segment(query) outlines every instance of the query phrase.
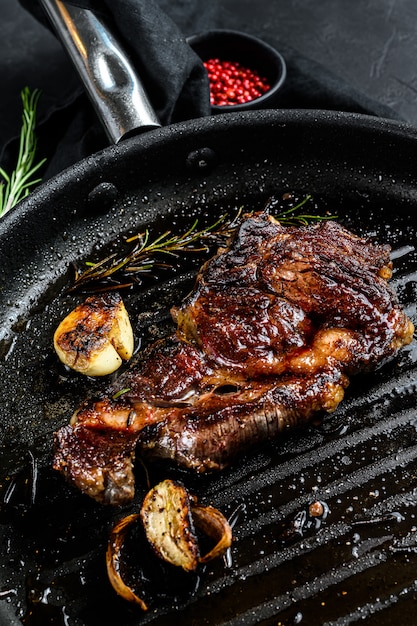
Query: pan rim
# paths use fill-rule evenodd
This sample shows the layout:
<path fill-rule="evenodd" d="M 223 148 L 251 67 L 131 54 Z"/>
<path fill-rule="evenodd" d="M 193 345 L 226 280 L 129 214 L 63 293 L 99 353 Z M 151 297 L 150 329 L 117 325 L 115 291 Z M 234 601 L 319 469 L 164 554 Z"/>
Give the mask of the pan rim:
<path fill-rule="evenodd" d="M 102 167 L 114 160 L 122 158 L 127 154 L 146 151 L 153 145 L 200 132 L 210 132 L 216 129 L 220 132 L 249 125 L 258 128 L 270 125 L 319 127 L 325 129 L 353 129 L 356 133 L 381 134 L 389 138 L 395 138 L 413 142 L 417 140 L 417 127 L 406 122 L 359 113 L 309 109 L 267 109 L 263 110 L 227 113 L 189 120 L 158 128 L 130 137 L 119 143 L 104 148 L 78 161 L 38 186 L 11 211 L 0 220 L 0 240 L 7 235 L 8 230 L 19 220 L 27 219 L 33 206 L 44 200 L 46 195 L 57 192 L 68 184 L 70 180 L 84 176 L 93 168 Z"/>

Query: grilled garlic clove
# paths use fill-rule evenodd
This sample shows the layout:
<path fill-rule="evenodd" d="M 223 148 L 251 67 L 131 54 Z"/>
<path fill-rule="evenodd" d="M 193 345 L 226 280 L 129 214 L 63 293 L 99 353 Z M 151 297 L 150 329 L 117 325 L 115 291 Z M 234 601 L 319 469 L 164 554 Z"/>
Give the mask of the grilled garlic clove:
<path fill-rule="evenodd" d="M 191 515 L 190 502 L 187 491 L 180 483 L 170 480 L 164 480 L 149 491 L 145 497 L 140 513 L 143 525 L 149 542 L 158 556 L 171 564 L 182 567 L 186 572 L 195 570 L 199 562 L 199 549 Z"/>
<path fill-rule="evenodd" d="M 54 347 L 59 358 L 64 364 L 81 373 L 91 376 L 103 376 L 111 373 L 120 367 L 122 360 L 128 360 L 133 355 L 134 343 L 133 333 L 128 314 L 121 298 L 117 293 L 110 292 L 87 298 L 84 303 L 77 306 L 60 324 L 54 333 Z"/>
<path fill-rule="evenodd" d="M 181 567 L 187 572 L 195 571 L 199 564 L 204 564 L 223 555 L 231 546 L 233 537 L 230 524 L 220 511 L 211 506 L 201 506 L 194 497 L 190 496 L 184 486 L 179 482 L 167 479 L 162 481 L 150 490 L 145 497 L 139 514 L 131 514 L 119 520 L 111 532 L 107 548 L 106 559 L 108 578 L 116 593 L 126 600 L 139 605 L 144 611 L 148 608 L 145 602 L 129 584 L 123 580 L 122 574 L 124 558 L 125 542 L 132 527 L 141 522 L 148 542 L 156 556 L 173 565 Z M 206 536 L 214 545 L 208 552 L 201 556 L 194 526 L 201 534 Z"/>

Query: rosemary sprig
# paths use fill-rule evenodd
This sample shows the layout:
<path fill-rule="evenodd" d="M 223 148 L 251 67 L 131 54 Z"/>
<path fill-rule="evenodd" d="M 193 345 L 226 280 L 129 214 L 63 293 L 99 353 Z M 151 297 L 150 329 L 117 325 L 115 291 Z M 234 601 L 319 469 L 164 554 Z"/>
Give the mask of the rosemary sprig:
<path fill-rule="evenodd" d="M 120 257 L 115 253 L 110 255 L 96 263 L 87 263 L 88 268 L 82 272 L 77 272 L 74 284 L 70 291 L 82 289 L 88 284 L 97 283 L 100 291 L 132 286 L 136 280 L 130 280 L 130 276 L 135 277 L 139 275 L 149 274 L 157 268 L 167 268 L 172 267 L 172 263 L 162 257 L 178 257 L 180 253 L 205 253 L 210 249 L 209 242 L 218 244 L 220 239 L 225 239 L 230 235 L 229 231 L 231 222 L 227 222 L 227 215 L 223 215 L 211 225 L 200 230 L 197 229 L 198 219 L 194 222 L 190 228 L 181 235 L 173 235 L 170 230 L 165 232 L 152 241 L 148 230 L 125 240 L 127 244 L 136 243 L 126 255 Z M 121 274 L 126 282 L 122 284 L 118 281 L 113 285 L 110 281 L 117 274 Z"/>
<path fill-rule="evenodd" d="M 212 249 L 220 246 L 224 246 L 234 233 L 240 221 L 243 208 L 240 208 L 231 220 L 227 214 L 222 215 L 218 220 L 211 225 L 202 229 L 198 229 L 198 219 L 185 233 L 178 235 L 173 235 L 170 230 L 165 232 L 152 241 L 148 230 L 125 240 L 127 244 L 135 244 L 125 255 L 119 256 L 116 252 L 96 263 L 86 263 L 87 269 L 81 272 L 77 270 L 74 283 L 70 291 L 86 290 L 90 292 L 97 291 L 106 291 L 130 287 L 145 275 L 150 274 L 158 268 L 162 269 L 172 268 L 173 264 L 168 257 L 178 258 L 180 254 L 191 253 L 207 253 Z M 288 226 L 299 225 L 306 225 L 312 221 L 317 221 L 334 218 L 334 216 L 320 216 L 300 213 L 300 209 L 312 198 L 308 194 L 299 202 L 287 209 L 278 212 L 275 216 L 280 222 Z M 272 198 L 264 209 L 270 213 L 279 204 Z"/>
<path fill-rule="evenodd" d="M 39 178 L 32 178 L 44 163 L 46 159 L 43 159 L 35 164 L 35 159 L 37 147 L 37 138 L 35 133 L 37 106 L 40 95 L 40 91 L 35 89 L 32 93 L 27 86 L 21 91 L 21 96 L 23 108 L 20 136 L 19 150 L 15 169 L 10 175 L 0 166 L 0 176 L 4 179 L 0 181 L 0 217 L 4 215 L 21 200 L 29 194 L 31 188 L 42 180 Z"/>
<path fill-rule="evenodd" d="M 274 215 L 277 220 L 286 226 L 306 226 L 313 222 L 328 220 L 337 219 L 337 215 L 325 215 L 327 216 L 302 213 L 299 212 L 305 204 L 312 200 L 312 196 L 308 194 L 301 200 L 294 205 L 287 209 L 279 212 Z M 266 210 L 272 214 L 276 201 L 273 198 L 267 203 Z"/>

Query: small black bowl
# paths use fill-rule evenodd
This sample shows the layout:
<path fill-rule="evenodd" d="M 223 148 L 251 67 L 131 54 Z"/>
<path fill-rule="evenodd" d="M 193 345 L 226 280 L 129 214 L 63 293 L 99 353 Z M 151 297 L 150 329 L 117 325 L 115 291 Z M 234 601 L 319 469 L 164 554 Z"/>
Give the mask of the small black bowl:
<path fill-rule="evenodd" d="M 255 109 L 274 108 L 279 103 L 279 92 L 286 80 L 286 62 L 280 53 L 267 43 L 251 35 L 238 31 L 221 29 L 208 31 L 193 35 L 187 38 L 187 42 L 200 58 L 205 61 L 215 58 L 225 61 L 236 62 L 247 68 L 257 71 L 261 76 L 265 77 L 270 87 L 264 94 L 247 102 L 228 105 L 211 105 L 212 113 L 218 113 L 251 110 Z"/>

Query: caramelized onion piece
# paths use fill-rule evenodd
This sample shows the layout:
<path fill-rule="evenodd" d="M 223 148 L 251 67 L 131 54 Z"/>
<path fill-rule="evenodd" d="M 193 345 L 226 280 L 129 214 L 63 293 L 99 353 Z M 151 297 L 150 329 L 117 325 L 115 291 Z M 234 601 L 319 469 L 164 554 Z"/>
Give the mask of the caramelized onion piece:
<path fill-rule="evenodd" d="M 142 610 L 146 611 L 148 607 L 142 599 L 134 593 L 132 589 L 124 583 L 120 574 L 120 554 L 129 528 L 140 518 L 140 514 L 132 514 L 120 520 L 114 527 L 109 538 L 106 556 L 107 571 L 109 580 L 116 593 L 124 599 L 130 602 L 137 604 Z"/>
<path fill-rule="evenodd" d="M 211 560 L 222 556 L 230 547 L 232 543 L 232 530 L 229 523 L 222 513 L 217 509 L 211 506 L 203 506 L 196 504 L 191 505 L 192 517 L 196 528 L 216 542 L 213 548 L 207 553 L 199 558 L 199 563 L 206 563 Z"/>
<path fill-rule="evenodd" d="M 144 500 L 140 513 L 147 538 L 158 556 L 171 564 L 182 567 L 186 571 L 194 571 L 199 563 L 199 549 L 191 515 L 189 496 L 184 486 L 177 482 L 170 480 L 164 480 L 149 491 Z"/>

